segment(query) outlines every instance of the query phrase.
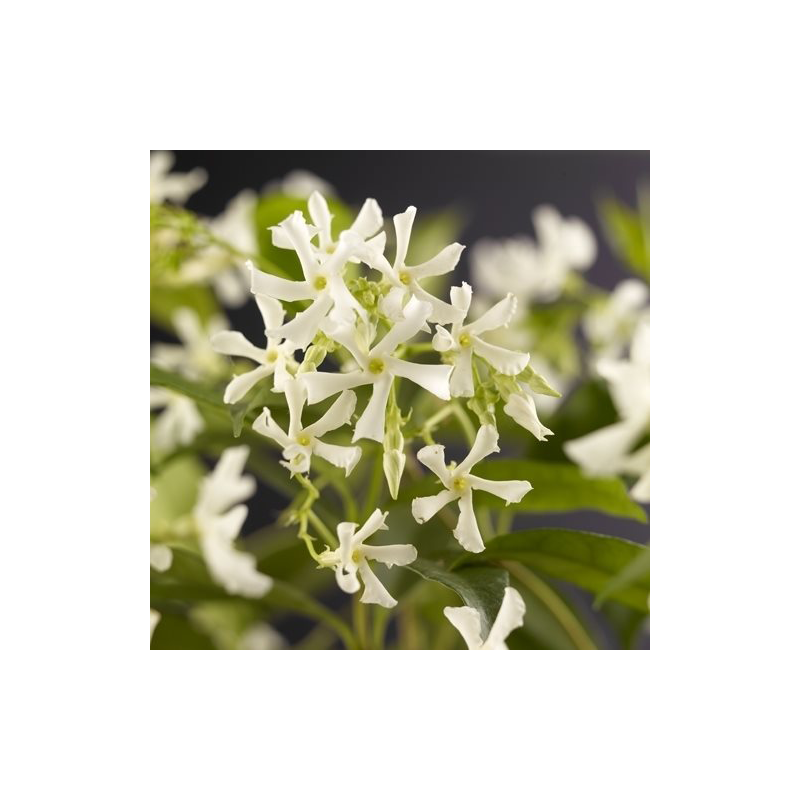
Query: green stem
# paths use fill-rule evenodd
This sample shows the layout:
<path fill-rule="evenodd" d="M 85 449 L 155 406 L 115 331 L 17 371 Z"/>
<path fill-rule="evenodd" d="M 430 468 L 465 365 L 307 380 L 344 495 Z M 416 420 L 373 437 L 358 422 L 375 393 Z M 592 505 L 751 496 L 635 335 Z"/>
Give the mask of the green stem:
<path fill-rule="evenodd" d="M 368 613 L 366 605 L 359 600 L 355 594 L 353 597 L 353 626 L 360 649 L 369 649 L 369 639 L 367 631 L 368 627 L 367 613 Z"/>
<path fill-rule="evenodd" d="M 474 443 L 477 435 L 477 431 L 471 419 L 459 402 L 455 401 L 451 404 L 453 412 L 460 424 L 464 432 L 467 443 L 470 448 Z"/>
<path fill-rule="evenodd" d="M 553 589 L 533 572 L 517 562 L 501 562 L 502 566 L 545 605 L 578 649 L 593 650 L 597 648 L 593 641 L 571 609 Z"/>
<path fill-rule="evenodd" d="M 306 513 L 309 521 L 316 531 L 326 542 L 330 546 L 335 549 L 340 545 L 337 538 L 326 526 L 313 510 L 307 508 Z"/>

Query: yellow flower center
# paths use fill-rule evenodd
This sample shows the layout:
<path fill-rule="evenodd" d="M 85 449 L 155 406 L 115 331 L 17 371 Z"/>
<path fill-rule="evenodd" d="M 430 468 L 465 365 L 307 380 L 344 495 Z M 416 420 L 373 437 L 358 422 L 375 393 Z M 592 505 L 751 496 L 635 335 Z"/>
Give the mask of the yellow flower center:
<path fill-rule="evenodd" d="M 306 447 L 310 445 L 311 441 L 310 437 L 306 434 L 302 433 L 297 437 L 297 441 L 301 446 Z"/>
<path fill-rule="evenodd" d="M 410 274 L 406 271 L 402 271 L 399 276 L 399 279 L 401 283 L 407 286 L 410 284 L 412 279 Z"/>
<path fill-rule="evenodd" d="M 385 368 L 384 362 L 380 359 L 372 359 L 369 363 L 368 368 L 371 373 L 378 375 L 384 372 Z"/>
<path fill-rule="evenodd" d="M 361 555 L 360 551 L 357 550 L 353 552 L 351 556 L 351 560 L 355 563 L 359 563 L 362 558 L 362 553 Z"/>
<path fill-rule="evenodd" d="M 471 336 L 467 333 L 461 333 L 458 338 L 458 342 L 461 347 L 465 347 L 471 345 Z"/>
<path fill-rule="evenodd" d="M 277 350 L 271 349 L 267 351 L 265 359 L 267 363 L 273 363 L 278 359 L 278 355 Z"/>
<path fill-rule="evenodd" d="M 460 492 L 465 490 L 467 487 L 467 483 L 464 477 L 457 477 L 453 482 L 453 489 Z"/>
<path fill-rule="evenodd" d="M 334 253 L 336 249 L 336 243 L 332 242 L 326 246 L 326 251 L 329 255 L 330 254 Z"/>
<path fill-rule="evenodd" d="M 327 279 L 322 275 L 318 275 L 313 282 L 313 286 L 316 290 L 320 291 L 326 288 L 327 284 Z"/>

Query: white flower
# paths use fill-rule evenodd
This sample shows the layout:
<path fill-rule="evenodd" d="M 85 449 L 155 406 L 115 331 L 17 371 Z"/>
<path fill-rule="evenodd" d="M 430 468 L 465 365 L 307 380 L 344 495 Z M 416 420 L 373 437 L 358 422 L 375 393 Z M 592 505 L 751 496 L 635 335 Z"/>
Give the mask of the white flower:
<path fill-rule="evenodd" d="M 390 567 L 394 565 L 402 566 L 412 563 L 417 557 L 417 552 L 414 546 L 408 544 L 377 546 L 367 545 L 363 542 L 378 530 L 388 530 L 385 521 L 388 514 L 376 509 L 356 533 L 358 526 L 351 522 L 342 522 L 337 527 L 337 534 L 340 545 L 335 551 L 326 550 L 320 557 L 320 564 L 335 569 L 337 583 L 343 591 L 352 594 L 360 588 L 359 576 L 364 586 L 364 591 L 359 601 L 365 603 L 375 603 L 387 608 L 393 608 L 397 602 L 388 592 L 372 571 L 368 561 L 373 560 L 378 561 Z"/>
<path fill-rule="evenodd" d="M 209 246 L 185 261 L 181 268 L 181 280 L 192 283 L 209 281 L 223 304 L 232 307 L 240 307 L 250 295 L 250 275 L 243 263 L 226 248 L 215 244 Z M 230 245 L 242 254 L 251 254 L 257 251 L 256 228 L 254 218 L 257 196 L 252 190 L 244 190 L 234 197 L 219 216 L 207 222 L 208 228 L 214 236 Z"/>
<path fill-rule="evenodd" d="M 365 437 L 380 442 L 384 440 L 386 407 L 394 377 L 407 378 L 443 400 L 450 400 L 449 377 L 453 367 L 446 365 L 415 364 L 392 356 L 398 346 L 408 340 L 421 330 L 429 330 L 426 321 L 431 310 L 431 305 L 412 298 L 403 310 L 403 318 L 392 327 L 379 342 L 368 350 L 359 343 L 356 328 L 351 325 L 334 325 L 329 322 L 323 323 L 322 328 L 326 334 L 349 350 L 358 365 L 354 371 L 346 373 L 310 372 L 300 375 L 308 391 L 308 403 L 315 403 L 343 390 L 369 384 L 373 385 L 372 395 L 354 430 L 353 442 Z"/>
<path fill-rule="evenodd" d="M 599 304 L 590 308 L 586 313 L 583 320 L 583 327 L 587 337 L 596 355 L 607 358 L 618 358 L 629 344 L 640 320 L 647 314 L 648 292 L 647 286 L 641 281 L 629 279 L 619 283 L 611 293 Z"/>
<path fill-rule="evenodd" d="M 248 597 L 261 597 L 272 587 L 272 578 L 257 572 L 255 556 L 235 549 L 234 543 L 248 514 L 247 507 L 241 503 L 255 492 L 256 484 L 251 475 L 241 475 L 250 450 L 246 445 L 225 449 L 212 473 L 206 476 L 201 483 L 197 501 L 193 514 L 199 537 L 200 547 L 206 564 L 213 579 L 230 593 Z"/>
<path fill-rule="evenodd" d="M 246 650 L 272 650 L 281 649 L 286 646 L 286 642 L 283 636 L 273 628 L 265 623 L 261 622 L 257 622 L 249 626 L 242 634 L 237 645 L 237 649 Z"/>
<path fill-rule="evenodd" d="M 382 310 L 389 318 L 396 319 L 400 317 L 405 300 L 409 295 L 432 305 L 430 320 L 437 323 L 448 324 L 459 318 L 459 312 L 446 303 L 422 289 L 418 281 L 427 277 L 443 275 L 453 271 L 465 247 L 458 243 L 448 245 L 430 260 L 415 266 L 409 266 L 405 263 L 414 219 L 416 214 L 416 208 L 410 205 L 405 212 L 395 215 L 393 219 L 396 233 L 396 253 L 392 266 L 383 254 L 383 249 L 365 250 L 363 259 L 369 266 L 381 272 L 384 278 L 392 287 L 382 302 Z"/>
<path fill-rule="evenodd" d="M 492 453 L 499 452 L 497 431 L 492 425 L 482 425 L 478 431 L 475 442 L 469 454 L 460 464 L 447 467 L 444 457 L 444 448 L 441 444 L 423 447 L 417 454 L 418 460 L 436 474 L 445 489 L 433 496 L 416 498 L 412 501 L 412 515 L 418 523 L 422 524 L 431 518 L 448 503 L 458 499 L 459 515 L 457 526 L 453 532 L 460 545 L 470 552 L 482 552 L 484 548 L 472 503 L 472 490 L 485 491 L 505 500 L 507 504 L 519 502 L 533 487 L 528 481 L 511 480 L 501 481 L 489 480 L 472 475 L 471 470 L 480 461 Z"/>
<path fill-rule="evenodd" d="M 297 211 L 277 226 L 291 243 L 299 258 L 305 279 L 301 281 L 292 281 L 257 270 L 250 264 L 252 284 L 250 289 L 253 293 L 287 301 L 312 300 L 311 305 L 295 316 L 293 320 L 269 332 L 270 336 L 290 339 L 298 349 L 305 349 L 319 329 L 321 323 L 331 309 L 333 318 L 339 321 L 350 322 L 356 313 L 364 317 L 364 310 L 351 294 L 344 282 L 343 271 L 347 261 L 363 243 L 358 235 L 352 232 L 344 232 L 330 255 L 319 261 L 311 244 L 311 232 L 305 222 L 302 213 Z"/>
<path fill-rule="evenodd" d="M 153 609 L 150 609 L 150 637 L 151 641 L 155 628 L 160 620 L 161 618 L 161 614 Z"/>
<path fill-rule="evenodd" d="M 471 253 L 473 279 L 479 290 L 497 298 L 511 291 L 525 301 L 550 301 L 559 296 L 570 273 L 575 270 L 586 270 L 596 258 L 596 243 L 591 229 L 581 220 L 574 217 L 565 219 L 552 206 L 539 206 L 532 213 L 532 221 L 539 243 L 525 236 L 501 241 L 483 240 L 476 243 Z"/>
<path fill-rule="evenodd" d="M 533 434 L 538 441 L 546 441 L 548 435 L 553 435 L 553 431 L 542 424 L 538 417 L 537 411 L 532 392 L 528 386 L 522 385 L 519 393 L 511 394 L 503 407 L 505 412 L 509 416 L 518 424 Z"/>
<path fill-rule="evenodd" d="M 632 449 L 649 429 L 650 399 L 650 361 L 649 346 L 650 328 L 648 319 L 642 319 L 633 338 L 630 358 L 622 360 L 601 359 L 597 365 L 598 373 L 608 381 L 611 396 L 621 418 L 618 422 L 566 443 L 563 450 L 589 474 L 598 475 L 626 474 L 640 477 L 630 493 L 638 502 L 650 502 L 650 448 L 648 443 L 631 454 Z"/>
<path fill-rule="evenodd" d="M 189 445 L 204 427 L 204 421 L 194 401 L 180 394 L 161 387 L 150 387 L 150 409 L 165 408 L 155 421 L 153 429 L 153 445 L 156 450 L 164 454 L 170 453 L 179 447 Z"/>
<path fill-rule="evenodd" d="M 172 550 L 166 544 L 154 543 L 150 543 L 150 567 L 158 572 L 165 572 L 170 568 L 173 558 Z"/>
<path fill-rule="evenodd" d="M 332 222 L 333 216 L 323 195 L 318 191 L 313 191 L 308 200 L 308 211 L 314 225 L 307 226 L 312 251 L 320 263 L 324 262 L 329 254 L 335 252 L 337 244 L 345 234 L 355 234 L 349 237 L 353 242 L 365 243 L 368 248 L 373 248 L 382 253 L 385 245 L 385 234 L 375 235 L 383 225 L 382 211 L 376 200 L 370 197 L 366 200 L 352 225 L 341 233 L 338 241 L 332 238 Z M 296 249 L 292 239 L 280 224 L 271 228 L 273 235 L 273 244 L 277 247 L 285 249 Z M 358 263 L 361 259 L 351 255 L 350 260 Z M 358 247 L 360 255 L 363 248 Z M 316 235 L 317 243 L 312 240 Z"/>
<path fill-rule="evenodd" d="M 470 650 L 507 650 L 505 640 L 513 630 L 522 626 L 526 607 L 522 598 L 516 589 L 508 587 L 504 591 L 503 601 L 490 631 L 485 640 L 482 638 L 480 614 L 477 610 L 468 606 L 458 607 L 446 607 L 443 612 L 446 617 L 461 634 Z"/>
<path fill-rule="evenodd" d="M 269 409 L 265 407 L 253 424 L 254 430 L 278 443 L 283 449 L 283 455 L 286 460 L 280 463 L 293 473 L 309 472 L 311 455 L 316 455 L 345 470 L 348 476 L 361 457 L 361 448 L 328 444 L 321 441 L 319 437 L 348 423 L 355 409 L 356 397 L 353 391 L 344 391 L 318 421 L 306 427 L 302 427 L 302 410 L 306 400 L 305 388 L 299 379 L 286 379 L 284 386 L 290 416 L 288 432 L 284 432 L 273 419 Z"/>
<path fill-rule="evenodd" d="M 450 293 L 452 306 L 457 312 L 457 318 L 453 321 L 450 332 L 437 324 L 437 333 L 433 339 L 433 347 L 440 352 L 452 354 L 456 360 L 451 380 L 450 389 L 453 396 L 472 396 L 474 392 L 472 361 L 473 351 L 485 359 L 495 370 L 505 375 L 516 375 L 526 368 L 530 355 L 490 344 L 480 338 L 480 334 L 507 326 L 516 311 L 517 301 L 511 293 L 470 324 L 463 325 L 471 305 L 472 289 L 469 284 L 463 282 L 461 287 L 452 287 Z"/>
<path fill-rule="evenodd" d="M 274 374 L 274 391 L 284 391 L 285 382 L 291 377 L 291 373 L 297 366 L 294 356 L 294 344 L 271 337 L 267 331 L 281 327 L 284 316 L 283 308 L 280 302 L 270 297 L 257 294 L 256 301 L 264 323 L 267 340 L 266 348 L 255 347 L 242 333 L 235 331 L 220 331 L 211 336 L 211 345 L 217 353 L 248 358 L 260 365 L 251 370 L 234 377 L 226 387 L 223 398 L 225 403 L 234 404 L 245 396 L 258 382 Z"/>
<path fill-rule="evenodd" d="M 184 203 L 188 197 L 200 188 L 206 183 L 207 177 L 205 170 L 198 168 L 194 169 L 188 173 L 169 173 L 174 163 L 174 156 L 171 152 L 157 151 L 150 155 L 150 202 L 158 204 L 168 200 L 178 204 Z"/>
<path fill-rule="evenodd" d="M 326 195 L 332 195 L 336 192 L 331 185 L 318 176 L 306 170 L 292 170 L 281 180 L 270 181 L 263 188 L 263 193 L 271 193 L 275 192 L 298 198 L 306 199 L 316 191 Z"/>
<path fill-rule="evenodd" d="M 180 344 L 157 343 L 151 348 L 151 361 L 158 366 L 196 381 L 215 376 L 225 371 L 225 362 L 212 347 L 211 340 L 216 332 L 221 331 L 226 327 L 227 323 L 223 316 L 213 315 L 204 326 L 198 314 L 192 308 L 184 307 L 176 310 L 172 318 L 174 328 Z"/>

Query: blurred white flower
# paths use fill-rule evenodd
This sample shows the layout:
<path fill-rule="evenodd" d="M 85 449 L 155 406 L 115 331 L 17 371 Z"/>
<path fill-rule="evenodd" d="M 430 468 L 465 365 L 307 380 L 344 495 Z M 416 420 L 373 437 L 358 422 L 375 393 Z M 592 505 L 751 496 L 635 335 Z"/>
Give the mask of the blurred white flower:
<path fill-rule="evenodd" d="M 170 568 L 173 558 L 172 551 L 166 544 L 150 543 L 150 564 L 151 568 L 159 572 L 165 572 Z"/>
<path fill-rule="evenodd" d="M 292 170 L 281 180 L 271 181 L 264 186 L 264 193 L 278 192 L 290 196 L 306 199 L 315 191 L 328 196 L 335 195 L 335 190 L 330 184 L 318 176 L 306 170 Z"/>
<path fill-rule="evenodd" d="M 259 622 L 251 625 L 244 631 L 238 643 L 238 649 L 247 650 L 272 650 L 281 649 L 286 646 L 286 642 L 279 632 L 266 623 Z"/>
<path fill-rule="evenodd" d="M 474 512 L 472 498 L 473 490 L 484 491 L 504 499 L 507 504 L 519 502 L 533 487 L 528 481 L 510 480 L 503 481 L 489 480 L 471 474 L 472 467 L 492 453 L 501 452 L 498 443 L 499 437 L 496 429 L 489 425 L 482 425 L 477 433 L 476 440 L 469 454 L 460 464 L 447 466 L 444 457 L 444 447 L 440 445 L 425 446 L 417 454 L 417 459 L 435 474 L 446 488 L 434 496 L 415 498 L 412 502 L 412 517 L 421 524 L 427 521 L 451 501 L 458 500 L 459 516 L 457 525 L 453 532 L 460 545 L 470 552 L 480 552 L 485 549 Z"/>
<path fill-rule="evenodd" d="M 285 461 L 279 462 L 292 473 L 304 473 L 309 471 L 311 455 L 316 455 L 345 470 L 345 475 L 349 475 L 361 457 L 361 448 L 357 446 L 345 446 L 326 444 L 318 438 L 348 423 L 355 409 L 356 397 L 353 391 L 343 391 L 334 403 L 318 421 L 306 427 L 302 427 L 302 412 L 306 399 L 305 387 L 298 378 L 289 378 L 283 383 L 290 416 L 288 432 L 284 432 L 273 419 L 270 411 L 266 406 L 253 424 L 253 429 L 260 434 L 273 440 L 282 447 Z"/>
<path fill-rule="evenodd" d="M 354 522 L 342 522 L 337 527 L 337 535 L 340 545 L 334 552 L 327 549 L 320 556 L 320 564 L 335 569 L 337 583 L 343 591 L 353 595 L 360 587 L 359 577 L 364 586 L 364 591 L 359 601 L 365 603 L 374 603 L 387 608 L 393 607 L 398 603 L 389 593 L 373 572 L 368 562 L 373 559 L 390 567 L 394 565 L 402 566 L 412 563 L 417 557 L 417 550 L 411 544 L 376 546 L 363 544 L 365 540 L 379 530 L 389 530 L 384 521 L 389 514 L 376 509 L 359 529 Z"/>
<path fill-rule="evenodd" d="M 643 282 L 633 279 L 628 279 L 619 283 L 611 293 L 599 303 L 591 307 L 583 317 L 583 329 L 596 357 L 601 358 L 618 358 L 629 345 L 639 323 L 648 313 L 648 288 Z"/>
<path fill-rule="evenodd" d="M 477 242 L 471 251 L 471 259 L 473 280 L 478 290 L 492 297 L 501 297 L 511 292 L 525 302 L 547 302 L 555 299 L 560 295 L 569 276 L 574 271 L 587 269 L 596 259 L 596 244 L 594 236 L 588 225 L 576 217 L 563 218 L 553 206 L 542 205 L 532 211 L 532 220 L 537 240 L 524 236 L 499 241 L 486 239 Z"/>
<path fill-rule="evenodd" d="M 280 327 L 284 317 L 283 307 L 279 301 L 263 295 L 256 295 L 256 301 L 264 323 L 267 340 L 266 348 L 256 347 L 239 331 L 218 331 L 211 338 L 211 346 L 217 353 L 248 358 L 260 365 L 249 371 L 234 377 L 226 387 L 223 398 L 225 403 L 232 404 L 243 398 L 258 382 L 274 374 L 274 391 L 284 392 L 284 385 L 298 365 L 294 358 L 294 345 L 289 342 L 269 336 L 268 331 Z"/>
<path fill-rule="evenodd" d="M 150 409 L 164 408 L 156 420 L 153 427 L 152 441 L 154 449 L 163 454 L 167 454 L 182 446 L 188 446 L 204 427 L 204 421 L 194 401 L 184 395 L 159 387 L 150 387 Z"/>
<path fill-rule="evenodd" d="M 300 376 L 307 389 L 309 403 L 316 403 L 336 393 L 362 385 L 373 384 L 372 395 L 354 430 L 353 442 L 365 437 L 380 442 L 384 440 L 386 408 L 394 377 L 409 379 L 443 400 L 450 400 L 449 379 L 452 367 L 448 365 L 415 364 L 392 356 L 398 346 L 410 339 L 421 330 L 429 331 L 427 320 L 431 311 L 431 305 L 412 298 L 404 308 L 402 319 L 393 326 L 377 344 L 367 349 L 359 339 L 358 331 L 354 325 L 335 325 L 329 321 L 322 322 L 322 329 L 329 337 L 345 347 L 352 355 L 358 366 L 356 370 L 346 373 L 308 372 Z"/>
<path fill-rule="evenodd" d="M 472 357 L 473 352 L 487 361 L 495 370 L 505 375 L 516 375 L 526 368 L 530 355 L 490 344 L 481 338 L 480 334 L 506 326 L 515 313 L 517 302 L 513 295 L 509 294 L 470 324 L 464 325 L 472 300 L 472 287 L 464 282 L 461 287 L 452 287 L 450 293 L 452 308 L 457 314 L 449 332 L 439 325 L 432 346 L 439 352 L 451 354 L 456 360 L 450 383 L 450 389 L 453 396 L 472 397 L 474 392 Z"/>
<path fill-rule="evenodd" d="M 391 319 L 400 319 L 406 297 L 412 296 L 431 305 L 430 321 L 438 323 L 449 324 L 460 318 L 459 311 L 423 289 L 418 282 L 424 278 L 443 275 L 452 272 L 460 259 L 464 246 L 458 243 L 449 244 L 430 260 L 415 266 L 408 266 L 405 261 L 410 241 L 411 232 L 417 209 L 412 205 L 404 212 L 393 217 L 396 234 L 396 251 L 394 261 L 391 265 L 383 254 L 383 249 L 368 248 L 364 250 L 363 261 L 381 273 L 391 288 L 382 301 L 381 306 L 383 313 Z"/>
<path fill-rule="evenodd" d="M 156 151 L 150 154 L 150 203 L 160 204 L 167 200 L 179 205 L 184 203 L 188 197 L 200 188 L 206 183 L 207 177 L 205 170 L 198 168 L 192 170 L 188 173 L 171 173 L 170 171 L 174 163 L 174 155 L 170 152 Z"/>
<path fill-rule="evenodd" d="M 597 371 L 608 383 L 611 397 L 622 420 L 566 443 L 563 450 L 589 474 L 598 475 L 628 474 L 639 478 L 631 490 L 631 496 L 639 502 L 650 502 L 650 443 L 631 453 L 635 445 L 649 430 L 650 408 L 650 319 L 641 320 L 632 341 L 629 359 L 601 359 L 597 365 Z"/>
<path fill-rule="evenodd" d="M 197 381 L 217 376 L 226 371 L 226 362 L 212 347 L 211 340 L 215 333 L 223 330 L 228 326 L 225 318 L 219 315 L 212 316 L 204 325 L 196 311 L 187 307 L 177 309 L 172 318 L 175 332 L 180 341 L 179 344 L 157 343 L 151 349 L 151 362 L 169 371 L 178 373 L 191 380 Z"/>
<path fill-rule="evenodd" d="M 261 597 L 272 587 L 272 578 L 257 572 L 255 556 L 236 549 L 234 543 L 246 518 L 249 509 L 241 503 L 255 493 L 256 483 L 252 476 L 242 474 L 250 449 L 245 445 L 224 450 L 213 471 L 202 480 L 193 514 L 199 537 L 200 548 L 212 578 L 230 593 L 248 597 Z"/>
<path fill-rule="evenodd" d="M 504 591 L 503 601 L 490 631 L 485 640 L 482 638 L 480 615 L 477 610 L 468 606 L 458 607 L 446 607 L 443 612 L 446 617 L 461 634 L 470 650 L 508 650 L 505 640 L 513 630 L 522 626 L 526 607 L 522 597 L 516 589 L 508 586 Z"/>
<path fill-rule="evenodd" d="M 160 620 L 161 618 L 161 614 L 153 609 L 150 609 L 150 637 L 151 641 L 155 628 Z"/>

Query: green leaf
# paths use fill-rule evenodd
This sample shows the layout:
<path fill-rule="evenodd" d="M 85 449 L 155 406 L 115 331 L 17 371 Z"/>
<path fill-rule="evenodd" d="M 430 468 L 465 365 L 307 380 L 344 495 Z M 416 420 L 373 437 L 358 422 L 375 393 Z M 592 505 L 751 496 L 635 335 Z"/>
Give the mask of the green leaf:
<path fill-rule="evenodd" d="M 649 229 L 649 199 L 645 196 L 640 196 L 639 208 L 630 208 L 612 197 L 603 198 L 598 204 L 599 215 L 607 238 L 613 250 L 631 271 L 649 282 L 650 272 Z"/>
<path fill-rule="evenodd" d="M 477 610 L 480 614 L 483 637 L 487 636 L 502 603 L 505 588 L 509 585 L 509 576 L 505 570 L 491 567 L 468 567 L 455 571 L 449 571 L 442 565 L 421 558 L 404 568 L 419 575 L 427 580 L 436 582 L 456 592 L 467 605 Z"/>
<path fill-rule="evenodd" d="M 647 517 L 642 508 L 630 498 L 623 480 L 615 477 L 587 477 L 577 465 L 527 460 L 496 460 L 483 462 L 475 468 L 474 475 L 492 480 L 527 480 L 535 487 L 518 503 L 507 506 L 511 511 L 562 512 L 586 509 L 646 522 Z M 505 501 L 488 493 L 478 491 L 473 495 L 476 506 L 502 509 L 506 507 Z"/>
<path fill-rule="evenodd" d="M 594 609 L 599 609 L 607 599 L 620 591 L 636 584 L 646 578 L 649 582 L 650 550 L 648 546 L 639 553 L 621 569 L 619 573 L 610 579 L 597 595 L 594 604 Z"/>
<path fill-rule="evenodd" d="M 190 512 L 195 505 L 198 485 L 205 472 L 203 464 L 194 456 L 183 456 L 170 461 L 151 481 L 151 486 L 155 491 L 155 495 L 150 504 L 151 529 L 157 529 L 168 527 L 170 523 Z"/>
<path fill-rule="evenodd" d="M 547 528 L 507 534 L 488 541 L 482 553 L 464 555 L 456 564 L 490 562 L 516 561 L 550 577 L 566 581 L 593 592 L 598 593 L 605 590 L 607 596 L 638 610 L 646 612 L 649 593 L 649 572 L 639 575 L 626 585 L 607 589 L 610 580 L 648 549 L 644 546 L 606 535 L 572 530 Z"/>
<path fill-rule="evenodd" d="M 150 368 L 150 385 L 163 387 L 175 391 L 209 407 L 227 412 L 228 408 L 223 401 L 221 391 L 209 388 L 152 364 Z"/>
<path fill-rule="evenodd" d="M 183 286 L 151 286 L 150 299 L 150 318 L 167 331 L 173 331 L 172 318 L 176 310 L 182 307 L 192 308 L 198 315 L 202 323 L 206 324 L 211 317 L 220 313 L 219 305 L 212 291 L 206 286 L 197 285 Z"/>

